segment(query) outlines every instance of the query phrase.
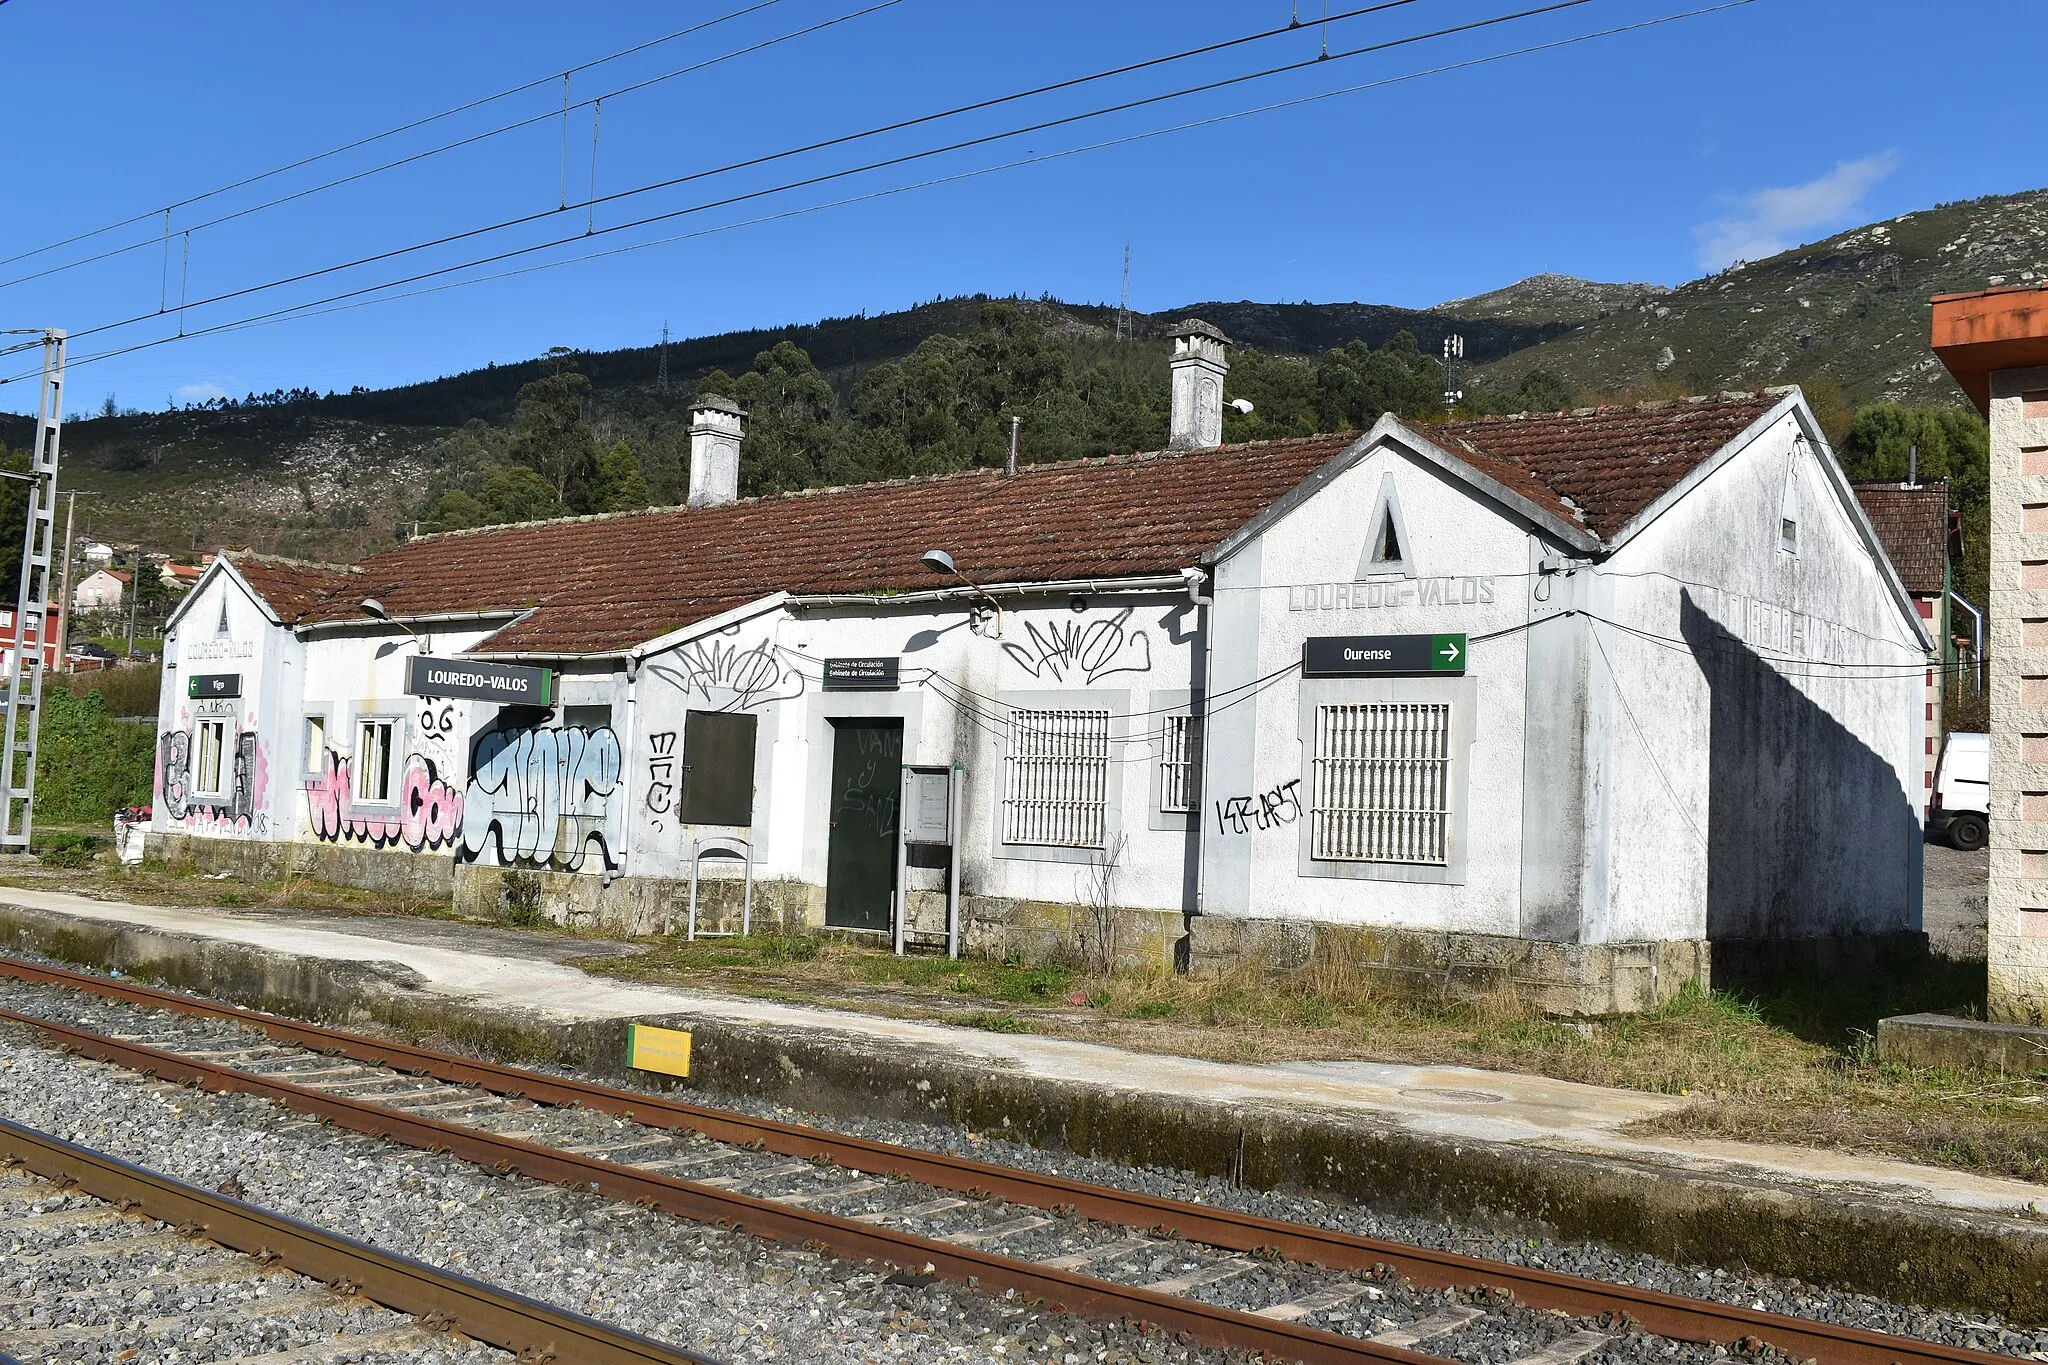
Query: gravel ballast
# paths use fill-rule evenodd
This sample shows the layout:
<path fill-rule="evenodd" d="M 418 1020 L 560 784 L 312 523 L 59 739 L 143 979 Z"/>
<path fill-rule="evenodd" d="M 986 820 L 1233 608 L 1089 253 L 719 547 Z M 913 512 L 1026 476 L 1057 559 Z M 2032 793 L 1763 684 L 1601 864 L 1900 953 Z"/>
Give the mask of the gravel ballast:
<path fill-rule="evenodd" d="M 863 1330 L 897 1340 L 884 1359 L 1207 1359 L 1223 1356 L 1093 1327 L 938 1285 L 893 1285 L 880 1273 L 588 1198 L 483 1175 L 458 1163 L 382 1146 L 307 1185 L 315 1212 L 270 1205 L 313 1222 L 354 1202 L 395 1200 L 381 1215 L 371 1202 L 352 1215 L 361 1225 L 327 1224 L 371 1241 L 413 1230 L 422 1240 L 381 1242 L 434 1261 L 435 1237 L 450 1239 L 435 1261 L 714 1355 L 728 1346 L 735 1359 L 869 1359 L 858 1352 Z M 1677 1266 L 1596 1246 L 1517 1239 L 1294 1197 L 1241 1190 L 1221 1182 L 1029 1149 L 957 1130 L 902 1122 L 843 1122 L 729 1097 L 691 1096 L 699 1103 L 1185 1201 L 1984 1350 L 2048 1360 L 2048 1334 L 2013 1330 L 1997 1321 L 1902 1306 L 1779 1280 Z M 183 1091 L 171 1150 L 191 1161 L 207 1157 L 205 1131 L 225 1123 L 213 1160 L 288 1162 L 295 1153 L 270 1144 L 308 1141 L 329 1145 L 366 1141 L 279 1116 L 268 1105 Z M 0 985 L 0 1003 L 102 1031 L 266 1041 L 254 1031 L 105 1001 L 58 988 Z M 499 1278 L 489 1238 L 464 1237 L 455 1226 L 429 1233 L 422 1183 L 471 1184 L 483 1192 L 431 1200 L 440 1213 L 517 1214 L 513 1233 L 539 1208 L 552 1251 L 541 1279 L 575 1294 Z M 1428 1344 L 1430 1353 L 1487 1365 L 1510 1361 L 1591 1325 L 1517 1306 L 1498 1306 L 1482 1322 Z M 1392 1281 L 1311 1320 L 1331 1332 L 1372 1336 L 1440 1313 L 1453 1300 Z M 1210 1303 L 1253 1311 L 1329 1283 L 1317 1273 L 1276 1263 L 1256 1267 L 1191 1292 Z M 538 1134 L 530 1139 L 558 1144 L 630 1143 L 650 1130 L 589 1113 L 530 1107 L 516 1117 L 484 1125 Z M 749 1162 L 775 1184 L 741 1183 L 750 1193 L 810 1192 L 852 1179 L 848 1173 L 802 1169 L 763 1153 L 708 1166 L 687 1178 L 742 1171 Z M 1004 1241 L 1002 1251 L 1027 1258 L 1068 1254 L 1124 1236 L 1121 1230 L 1057 1221 Z M 1141 1284 L 1214 1262 L 1220 1253 L 1192 1247 L 1183 1259 L 1150 1247 L 1142 1256 L 1103 1259 L 1084 1273 Z M 1600 1361 L 1715 1359 L 1719 1351 L 1621 1332 L 1587 1360 Z M 932 1193 L 893 1183 L 895 1187 L 817 1205 L 839 1215 L 902 1206 Z M 665 1303 L 632 1287 L 635 1266 L 650 1255 L 670 1287 Z M 927 1234 L 988 1222 L 990 1214 L 976 1207 L 921 1222 Z M 117 1079 L 126 1074 L 73 1061 L 94 1086 L 134 1091 Z M 21 1121 L 12 1069 L 0 1070 L 0 1101 Z M 733 1264 L 741 1283 L 713 1283 L 701 1263 Z M 709 1316 L 698 1325 L 676 1310 L 695 1293 Z M 110 1137 L 133 1129 L 101 1105 L 100 1122 Z M 208 1106 L 256 1104 L 254 1113 L 212 1114 Z M 206 1110 L 212 1117 L 202 1129 L 187 1115 Z M 508 1201 L 507 1185 L 532 1190 Z"/>

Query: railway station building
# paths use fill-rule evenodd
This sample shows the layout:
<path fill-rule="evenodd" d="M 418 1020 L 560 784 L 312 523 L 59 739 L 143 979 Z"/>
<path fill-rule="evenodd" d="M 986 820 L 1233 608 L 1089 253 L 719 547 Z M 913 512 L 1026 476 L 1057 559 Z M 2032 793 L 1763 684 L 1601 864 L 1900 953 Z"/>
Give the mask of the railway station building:
<path fill-rule="evenodd" d="M 1220 332 L 1192 323 L 1176 334 L 1171 444 L 1155 453 L 740 499 L 736 480 L 745 413 L 711 398 L 693 415 L 690 506 L 424 536 L 346 567 L 220 555 L 169 623 L 151 844 L 162 856 L 274 876 L 286 871 L 446 898 L 472 914 L 598 921 L 648 933 L 734 928 L 810 929 L 993 954 L 1060 955 L 1205 971 L 1340 950 L 1392 990 L 1516 991 L 1548 1011 L 1598 1014 L 1653 1007 L 1690 982 L 1844 962 L 1919 933 L 1926 632 L 1806 403 L 1796 390 L 1434 424 L 1384 418 L 1368 432 L 1221 445 L 1227 354 Z"/>

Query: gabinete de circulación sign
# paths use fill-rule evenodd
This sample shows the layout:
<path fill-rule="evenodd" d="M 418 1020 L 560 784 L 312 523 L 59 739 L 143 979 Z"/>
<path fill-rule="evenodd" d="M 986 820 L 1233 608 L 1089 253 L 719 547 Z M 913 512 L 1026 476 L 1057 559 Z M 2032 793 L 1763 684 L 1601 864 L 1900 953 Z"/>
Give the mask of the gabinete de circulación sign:
<path fill-rule="evenodd" d="M 1462 633 L 1400 635 L 1312 637 L 1304 641 L 1303 671 L 1306 676 L 1338 676 L 1463 674 L 1466 668 L 1467 636 Z"/>
<path fill-rule="evenodd" d="M 411 656 L 407 661 L 405 691 L 408 695 L 482 700 L 507 705 L 548 706 L 552 703 L 552 672 L 545 669 L 425 656 Z"/>

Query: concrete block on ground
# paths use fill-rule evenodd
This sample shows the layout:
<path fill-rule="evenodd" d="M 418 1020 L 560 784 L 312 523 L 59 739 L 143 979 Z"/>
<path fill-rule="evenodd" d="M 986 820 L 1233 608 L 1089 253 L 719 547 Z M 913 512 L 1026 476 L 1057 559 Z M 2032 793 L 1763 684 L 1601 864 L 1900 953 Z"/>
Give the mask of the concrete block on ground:
<path fill-rule="evenodd" d="M 1931 1013 L 1922 1013 L 1882 1019 L 1878 1029 L 1878 1050 L 1882 1061 L 1907 1066 L 1983 1072 L 2022 1077 L 2048 1074 L 2048 1028 L 1972 1020 Z"/>

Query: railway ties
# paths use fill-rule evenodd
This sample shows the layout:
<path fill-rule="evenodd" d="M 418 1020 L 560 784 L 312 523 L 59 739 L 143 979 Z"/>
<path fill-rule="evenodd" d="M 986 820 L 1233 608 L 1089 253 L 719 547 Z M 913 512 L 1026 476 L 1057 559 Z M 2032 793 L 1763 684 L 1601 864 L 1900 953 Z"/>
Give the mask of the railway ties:
<path fill-rule="evenodd" d="M 471 1365 L 510 1360 L 506 1353 L 457 1338 L 281 1267 L 275 1261 L 230 1250 L 38 1176 L 0 1173 L 0 1222 L 11 1245 L 0 1278 L 0 1349 L 18 1359 L 60 1355 L 84 1343 L 108 1352 L 179 1344 L 214 1347 L 231 1342 L 228 1365 L 307 1365 L 375 1352 L 398 1355 L 429 1351 Z"/>
<path fill-rule="evenodd" d="M 1976 1365 L 1999 1356 L 1270 1220 L 772 1121 L 331 1030 L 131 985 L 0 959 L 0 976 L 88 991 L 191 1021 L 121 1040 L 2 1010 L 73 1051 L 214 1089 L 257 1094 L 304 1115 L 477 1162 L 857 1260 L 873 1260 L 1092 1316 L 1144 1320 L 1206 1342 L 1306 1361 L 1406 1361 L 1477 1354 L 1518 1365 L 1576 1365 L 1629 1333 L 1709 1346 L 1761 1342 L 1825 1365 Z"/>

